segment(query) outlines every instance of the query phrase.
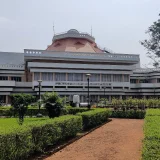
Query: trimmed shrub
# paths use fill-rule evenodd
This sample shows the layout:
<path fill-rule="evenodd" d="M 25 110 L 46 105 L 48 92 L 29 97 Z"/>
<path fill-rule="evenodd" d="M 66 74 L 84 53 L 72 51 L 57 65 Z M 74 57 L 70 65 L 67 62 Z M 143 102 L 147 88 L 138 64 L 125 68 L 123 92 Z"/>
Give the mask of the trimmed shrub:
<path fill-rule="evenodd" d="M 67 108 L 68 114 L 70 114 L 74 115 L 78 113 L 89 111 L 93 110 L 94 109 L 82 108 Z"/>
<path fill-rule="evenodd" d="M 80 112 L 80 113 L 82 112 L 89 111 L 88 108 L 75 108 L 69 107 L 65 107 L 61 109 L 61 115 L 65 115 L 70 114 L 74 115 Z M 0 116 L 3 116 L 12 117 L 16 116 L 16 113 L 13 108 L 10 108 L 6 109 L 0 109 Z M 32 117 L 37 115 L 39 111 L 39 109 L 37 108 L 32 108 L 34 107 L 31 108 L 29 107 L 26 112 L 25 115 L 28 116 Z M 43 116 L 48 116 L 48 110 L 47 112 L 46 108 L 41 108 L 40 111 Z M 89 109 L 92 110 L 94 109 Z"/>
<path fill-rule="evenodd" d="M 148 160 L 153 159 L 151 160 L 156 160 L 160 159 L 160 109 L 147 109 L 146 118 L 145 116 L 144 133 L 145 137 L 143 141 L 142 160 Z"/>
<path fill-rule="evenodd" d="M 4 131 L 0 131 L 0 160 L 16 160 L 27 159 L 28 156 L 37 151 L 38 151 L 42 152 L 44 149 L 50 145 L 54 145 L 66 140 L 67 139 L 76 135 L 82 128 L 82 117 L 78 116 L 63 116 L 54 119 L 50 119 L 42 121 L 38 121 L 24 125 L 18 127 L 13 129 L 6 132 Z"/>
<path fill-rule="evenodd" d="M 76 115 L 82 116 L 83 124 L 83 129 L 86 130 L 97 126 L 104 123 L 104 122 L 108 121 L 108 119 L 110 115 L 110 110 L 108 109 L 95 109 L 90 111 L 79 113 Z"/>
<path fill-rule="evenodd" d="M 31 116 L 29 117 L 35 116 L 39 113 L 39 109 L 37 108 L 30 108 L 32 109 L 27 109 L 26 116 Z M 47 116 L 48 114 L 47 110 L 45 108 L 41 108 L 40 111 L 40 112 L 43 116 Z"/>
<path fill-rule="evenodd" d="M 11 117 L 13 115 L 13 111 L 10 109 L 0 109 L 0 116 L 6 116 Z"/>
<path fill-rule="evenodd" d="M 111 118 L 123 118 L 138 119 L 144 119 L 146 111 L 142 110 L 127 110 L 125 111 L 119 110 L 115 111 L 112 111 Z"/>

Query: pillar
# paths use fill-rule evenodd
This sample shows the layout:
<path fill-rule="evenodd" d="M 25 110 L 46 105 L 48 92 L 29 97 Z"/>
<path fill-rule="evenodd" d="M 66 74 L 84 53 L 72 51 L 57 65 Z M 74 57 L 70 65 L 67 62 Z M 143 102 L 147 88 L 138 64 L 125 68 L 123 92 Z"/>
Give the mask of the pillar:
<path fill-rule="evenodd" d="M 111 95 L 109 95 L 109 103 L 111 103 Z"/>
<path fill-rule="evenodd" d="M 98 102 L 100 99 L 100 95 L 98 95 Z"/>
<path fill-rule="evenodd" d="M 8 104 L 8 95 L 6 95 L 6 102 L 4 103 Z"/>
<path fill-rule="evenodd" d="M 122 100 L 122 95 L 120 95 L 119 99 Z"/>
<path fill-rule="evenodd" d="M 66 81 L 68 81 L 68 73 L 66 73 Z"/>

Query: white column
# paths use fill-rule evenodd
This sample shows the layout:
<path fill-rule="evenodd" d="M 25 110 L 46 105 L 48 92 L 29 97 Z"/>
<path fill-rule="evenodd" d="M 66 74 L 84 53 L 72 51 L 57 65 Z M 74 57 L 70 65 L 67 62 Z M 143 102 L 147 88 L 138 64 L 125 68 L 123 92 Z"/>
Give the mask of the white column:
<path fill-rule="evenodd" d="M 8 104 L 8 95 L 6 95 L 6 104 Z"/>
<path fill-rule="evenodd" d="M 111 95 L 109 95 L 109 101 L 111 104 Z"/>

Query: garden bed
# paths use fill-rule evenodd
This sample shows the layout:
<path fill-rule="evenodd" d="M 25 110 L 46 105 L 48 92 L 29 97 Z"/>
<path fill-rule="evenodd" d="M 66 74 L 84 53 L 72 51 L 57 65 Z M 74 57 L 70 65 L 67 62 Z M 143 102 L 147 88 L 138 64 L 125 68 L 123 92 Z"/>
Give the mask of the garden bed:
<path fill-rule="evenodd" d="M 19 126 L 17 122 L 15 122 L 19 120 L 16 118 L 1 118 L 0 121 L 0 148 L 2 148 L 0 151 L 0 160 L 7 160 L 11 159 L 13 160 L 22 159 L 26 158 L 34 153 L 39 152 L 37 153 L 42 152 L 49 146 L 53 146 L 58 144 L 61 142 L 65 142 L 72 137 L 75 137 L 78 133 L 82 131 L 82 129 L 93 128 L 104 123 L 108 121 L 109 113 L 110 111 L 106 109 L 94 109 L 96 110 L 92 110 L 85 112 L 79 113 L 79 115 L 75 115 L 61 116 L 57 118 L 52 119 L 44 118 L 25 118 L 24 123 L 24 124 Z M 87 117 L 87 121 L 83 119 L 85 118 L 83 117 Z M 98 119 L 100 120 L 95 123 L 95 120 L 99 120 Z M 93 125 L 88 125 L 88 124 L 92 124 Z"/>
<path fill-rule="evenodd" d="M 160 109 L 148 109 L 146 115 L 145 120 L 144 131 L 145 137 L 143 143 L 143 148 L 142 159 L 145 160 L 150 160 L 148 159 L 156 160 L 160 159 Z"/>

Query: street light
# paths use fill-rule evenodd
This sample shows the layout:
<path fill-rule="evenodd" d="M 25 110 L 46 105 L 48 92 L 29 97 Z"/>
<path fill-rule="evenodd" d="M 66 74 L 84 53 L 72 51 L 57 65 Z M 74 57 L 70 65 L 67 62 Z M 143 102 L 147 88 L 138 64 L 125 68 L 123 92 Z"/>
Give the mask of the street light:
<path fill-rule="evenodd" d="M 89 79 L 91 75 L 92 74 L 86 74 L 87 79 L 88 83 L 88 108 L 89 110 L 91 106 L 90 105 L 89 90 Z"/>
<path fill-rule="evenodd" d="M 105 95 L 105 91 L 106 87 L 105 86 L 101 88 L 105 89 L 104 90 L 104 94 L 105 106 L 106 108 L 106 102 Z"/>
<path fill-rule="evenodd" d="M 40 113 L 41 103 L 41 86 L 42 80 L 38 80 L 38 84 L 39 92 L 39 102 L 38 106 L 39 104 L 39 108 L 38 112 L 37 117 L 42 117 L 42 114 Z"/>

